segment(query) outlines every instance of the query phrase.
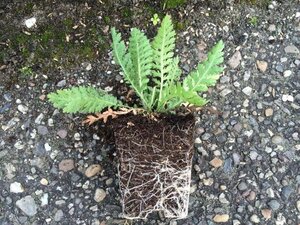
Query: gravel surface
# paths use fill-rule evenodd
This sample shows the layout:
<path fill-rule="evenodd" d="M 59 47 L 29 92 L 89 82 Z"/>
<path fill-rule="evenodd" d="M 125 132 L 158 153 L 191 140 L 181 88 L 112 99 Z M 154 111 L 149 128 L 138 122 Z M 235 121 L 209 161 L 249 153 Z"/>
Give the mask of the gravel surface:
<path fill-rule="evenodd" d="M 131 26 L 147 27 L 149 34 L 153 34 L 154 28 L 150 21 L 151 13 L 144 13 L 151 8 L 160 13 L 168 12 L 182 23 L 177 22 L 178 30 L 177 53 L 181 58 L 181 65 L 185 74 L 192 69 L 218 39 L 223 39 L 225 43 L 225 71 L 216 87 L 211 88 L 206 95 L 211 101 L 197 116 L 194 165 L 188 218 L 178 221 L 166 219 L 160 213 L 153 215 L 146 221 L 135 221 L 131 224 L 211 225 L 218 223 L 240 225 L 256 224 L 297 225 L 300 221 L 300 64 L 300 2 L 295 0 L 285 1 L 272 1 L 265 7 L 228 1 L 225 5 L 194 0 L 176 9 L 163 10 L 155 5 L 138 3 L 134 6 L 128 3 L 115 3 L 113 12 L 108 19 L 102 13 L 103 4 L 75 3 L 57 3 L 57 7 L 44 7 L 42 3 L 35 5 L 29 10 L 16 15 L 14 3 L 0 4 L 0 32 L 7 23 L 20 31 L 34 34 L 42 24 L 47 24 L 49 19 L 69 16 L 77 18 L 73 34 L 78 28 L 85 35 L 91 23 L 98 23 L 105 41 L 110 39 L 107 26 L 115 25 L 126 34 Z M 55 109 L 47 102 L 46 94 L 54 90 L 79 84 L 90 84 L 104 88 L 109 91 L 121 93 L 122 83 L 116 66 L 110 63 L 112 59 L 109 49 L 96 57 L 78 58 L 66 69 L 64 60 L 47 58 L 40 62 L 30 61 L 32 54 L 25 58 L 20 55 L 24 48 L 13 49 L 13 39 L 7 40 L 7 34 L 1 33 L 1 38 L 0 83 L 0 224 L 82 224 L 103 225 L 132 223 L 120 218 L 121 209 L 116 172 L 116 161 L 112 147 L 104 142 L 100 127 L 96 125 L 89 127 L 82 125 L 83 115 L 67 115 Z M 57 69 L 44 71 L 45 66 Z M 31 47 L 35 49 L 37 43 L 33 42 Z M 29 64 L 29 71 L 23 68 Z"/>

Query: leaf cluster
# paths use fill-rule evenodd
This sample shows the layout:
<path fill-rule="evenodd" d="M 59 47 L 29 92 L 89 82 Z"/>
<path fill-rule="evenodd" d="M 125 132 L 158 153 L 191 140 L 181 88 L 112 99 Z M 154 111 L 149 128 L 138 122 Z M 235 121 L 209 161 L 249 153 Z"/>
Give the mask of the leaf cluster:
<path fill-rule="evenodd" d="M 172 111 L 179 107 L 184 103 L 191 104 L 197 106 L 202 106 L 207 103 L 207 100 L 199 96 L 199 92 L 203 92 L 207 91 L 208 87 L 215 85 L 223 68 L 220 66 L 223 62 L 223 51 L 224 45 L 222 41 L 219 41 L 208 54 L 207 59 L 201 63 L 188 75 L 180 82 L 181 70 L 179 66 L 179 58 L 175 56 L 175 38 L 176 34 L 170 17 L 168 14 L 162 21 L 155 38 L 151 41 L 147 38 L 143 32 L 136 28 L 132 28 L 129 40 L 129 44 L 126 46 L 120 35 L 115 28 L 111 28 L 113 56 L 115 61 L 120 67 L 123 73 L 126 82 L 140 99 L 140 105 L 145 111 L 163 113 Z M 96 89 L 91 87 L 74 87 L 70 89 L 60 90 L 54 93 L 48 95 L 49 99 L 55 107 L 63 109 L 64 112 L 72 113 L 76 112 L 89 113 L 99 112 L 106 108 L 113 108 L 128 107 L 113 96 L 100 89 Z"/>

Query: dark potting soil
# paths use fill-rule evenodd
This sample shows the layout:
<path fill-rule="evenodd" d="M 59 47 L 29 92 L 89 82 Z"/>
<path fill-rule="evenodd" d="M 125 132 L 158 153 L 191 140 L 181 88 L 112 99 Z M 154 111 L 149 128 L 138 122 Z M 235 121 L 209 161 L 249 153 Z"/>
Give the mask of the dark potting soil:
<path fill-rule="evenodd" d="M 115 144 L 118 156 L 119 164 L 118 171 L 119 169 L 120 186 L 124 216 L 128 218 L 145 218 L 153 211 L 163 210 L 166 217 L 183 217 L 187 212 L 189 193 L 191 160 L 193 155 L 193 138 L 195 121 L 193 115 L 183 116 L 162 116 L 155 119 L 140 115 L 126 115 L 113 120 L 110 125 L 114 131 Z"/>

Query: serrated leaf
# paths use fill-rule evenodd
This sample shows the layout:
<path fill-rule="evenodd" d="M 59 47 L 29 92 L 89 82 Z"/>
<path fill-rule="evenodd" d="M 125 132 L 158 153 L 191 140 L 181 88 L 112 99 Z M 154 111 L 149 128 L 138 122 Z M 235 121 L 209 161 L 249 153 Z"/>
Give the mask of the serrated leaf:
<path fill-rule="evenodd" d="M 122 103 L 117 100 L 117 98 L 104 92 L 103 90 L 90 87 L 74 87 L 69 89 L 59 90 L 56 92 L 48 94 L 49 101 L 56 107 L 63 110 L 63 112 L 68 113 L 74 113 L 78 112 L 83 113 L 92 113 L 99 112 L 108 107 L 117 107 L 122 106 Z"/>
<path fill-rule="evenodd" d="M 162 99 L 163 91 L 164 86 L 168 85 L 169 81 L 174 79 L 174 73 L 171 73 L 172 69 L 174 52 L 175 46 L 175 37 L 176 33 L 175 33 L 171 19 L 170 15 L 166 15 L 163 20 L 157 34 L 152 43 L 153 53 L 153 59 L 154 63 L 153 68 L 153 76 L 158 88 L 158 103 L 159 105 Z"/>
<path fill-rule="evenodd" d="M 128 50 L 131 57 L 132 65 L 131 71 L 130 72 L 128 76 L 130 76 L 130 79 L 133 84 L 138 90 L 139 93 L 143 94 L 143 92 L 147 90 L 149 80 L 147 76 L 151 74 L 150 73 L 152 68 L 152 49 L 149 41 L 145 35 L 139 30 L 135 28 L 133 28 L 131 32 L 131 36 L 129 40 L 129 45 Z"/>
<path fill-rule="evenodd" d="M 117 32 L 115 28 L 113 28 L 111 29 L 112 39 L 112 46 L 114 59 L 118 65 L 120 65 L 122 69 L 125 74 L 125 76 L 127 76 L 129 75 L 129 71 L 132 66 L 132 62 L 131 61 L 130 56 L 127 52 L 126 47 L 124 41 L 122 41 L 121 36 L 121 34 Z"/>
<path fill-rule="evenodd" d="M 121 67 L 124 73 L 125 80 L 133 89 L 140 98 L 145 108 L 150 109 L 149 101 L 146 97 L 144 92 L 148 90 L 148 82 L 149 80 L 147 76 L 149 75 L 152 68 L 152 50 L 149 41 L 146 37 L 142 32 L 135 28 L 132 29 L 131 34 L 128 52 L 127 54 L 125 43 L 121 39 L 121 35 L 116 32 L 115 28 L 112 28 L 111 32 L 113 41 L 112 45 L 113 49 L 113 54 L 116 61 Z"/>
<path fill-rule="evenodd" d="M 223 70 L 223 68 L 219 66 L 223 61 L 223 53 L 224 43 L 220 40 L 212 49 L 208 54 L 208 56 L 206 60 L 198 65 L 197 69 L 192 72 L 185 78 L 183 82 L 183 86 L 185 90 L 194 91 L 205 91 L 207 90 L 209 86 L 214 86 L 220 75 L 220 74 Z"/>

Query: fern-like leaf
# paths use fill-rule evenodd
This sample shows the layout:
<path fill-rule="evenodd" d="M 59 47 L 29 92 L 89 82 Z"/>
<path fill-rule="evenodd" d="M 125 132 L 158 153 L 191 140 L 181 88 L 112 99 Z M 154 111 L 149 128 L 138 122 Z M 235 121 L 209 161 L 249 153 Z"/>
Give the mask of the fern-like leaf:
<path fill-rule="evenodd" d="M 152 67 L 152 49 L 150 43 L 145 34 L 136 28 L 133 28 L 131 32 L 131 36 L 129 40 L 128 52 L 129 52 L 132 63 L 132 67 L 130 73 L 128 74 L 131 85 L 134 86 L 138 94 L 143 99 L 145 94 L 143 93 L 148 90 L 148 83 L 149 81 L 148 76 L 150 75 Z"/>
<path fill-rule="evenodd" d="M 63 112 L 68 113 L 74 113 L 78 112 L 83 113 L 91 113 L 100 112 L 104 109 L 108 107 L 117 107 L 122 106 L 122 103 L 117 100 L 117 98 L 104 92 L 103 90 L 90 87 L 73 87 L 73 88 L 61 90 L 48 94 L 48 97 L 51 103 L 56 107 L 63 110 Z"/>
<path fill-rule="evenodd" d="M 177 84 L 172 85 L 165 89 L 162 100 L 164 103 L 163 107 L 161 107 L 158 111 L 162 112 L 167 111 L 173 110 L 175 108 L 179 106 L 183 103 L 186 103 L 191 104 L 197 106 L 202 106 L 206 104 L 207 100 L 199 96 L 197 92 L 195 91 L 189 91 L 185 90 L 181 84 L 177 82 Z"/>
<path fill-rule="evenodd" d="M 152 67 L 152 51 L 151 46 L 149 41 L 146 37 L 142 32 L 135 28 L 132 29 L 131 34 L 128 52 L 127 54 L 125 43 L 121 39 L 121 35 L 116 32 L 115 28 L 112 28 L 111 32 L 113 41 L 112 45 L 114 58 L 116 62 L 120 65 L 123 71 L 125 80 L 133 89 L 136 93 L 141 99 L 142 103 L 145 108 L 150 109 L 151 107 L 149 104 L 149 99 L 146 98 L 145 92 L 148 88 L 148 82 L 149 80 L 147 76 L 149 75 Z"/>
<path fill-rule="evenodd" d="M 122 41 L 121 36 L 121 34 L 117 32 L 115 28 L 113 28 L 111 29 L 112 39 L 112 46 L 114 59 L 118 65 L 120 65 L 125 75 L 125 77 L 128 77 L 130 73 L 130 69 L 132 66 L 130 55 L 127 53 L 126 48 L 124 41 Z"/>
<path fill-rule="evenodd" d="M 152 43 L 153 53 L 154 57 L 153 58 L 154 63 L 153 67 L 154 71 L 153 72 L 153 76 L 155 77 L 154 81 L 155 81 L 158 87 L 158 105 L 161 101 L 163 96 L 163 90 L 166 85 L 169 85 L 169 81 L 174 79 L 174 74 L 175 76 L 174 70 L 172 73 L 174 62 L 174 58 L 173 60 L 175 45 L 175 37 L 176 33 L 175 33 L 171 19 L 170 15 L 166 15 L 163 20 L 157 34 Z"/>
<path fill-rule="evenodd" d="M 220 75 L 220 74 L 223 70 L 223 68 L 219 66 L 223 61 L 223 53 L 224 43 L 220 40 L 212 49 L 208 54 L 208 56 L 206 60 L 198 65 L 196 70 L 192 72 L 184 79 L 183 83 L 183 87 L 188 91 L 205 91 L 207 90 L 209 86 L 214 86 Z"/>

